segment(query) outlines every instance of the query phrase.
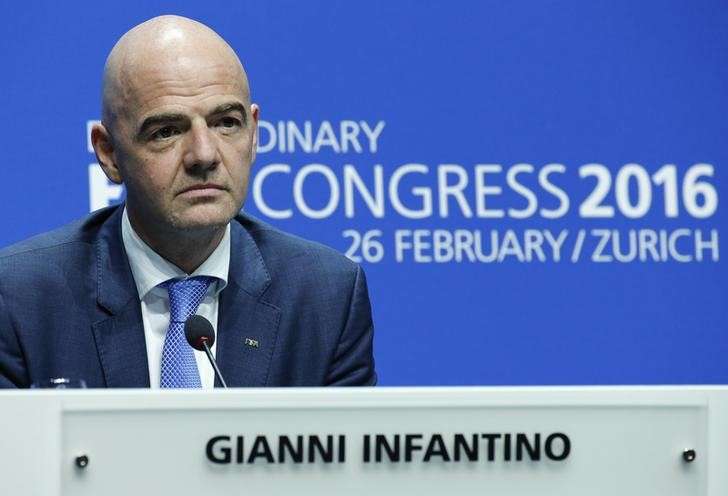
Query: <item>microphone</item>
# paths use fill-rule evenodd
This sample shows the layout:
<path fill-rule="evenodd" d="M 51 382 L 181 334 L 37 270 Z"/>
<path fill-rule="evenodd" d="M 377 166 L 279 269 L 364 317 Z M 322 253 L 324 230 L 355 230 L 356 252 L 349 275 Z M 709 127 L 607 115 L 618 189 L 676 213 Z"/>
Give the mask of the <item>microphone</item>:
<path fill-rule="evenodd" d="M 216 374 L 224 388 L 228 387 L 219 369 L 210 347 L 214 344 L 215 336 L 212 324 L 205 318 L 199 315 L 192 315 L 185 323 L 184 328 L 187 341 L 194 349 L 201 351 L 205 351 L 208 358 Z"/>

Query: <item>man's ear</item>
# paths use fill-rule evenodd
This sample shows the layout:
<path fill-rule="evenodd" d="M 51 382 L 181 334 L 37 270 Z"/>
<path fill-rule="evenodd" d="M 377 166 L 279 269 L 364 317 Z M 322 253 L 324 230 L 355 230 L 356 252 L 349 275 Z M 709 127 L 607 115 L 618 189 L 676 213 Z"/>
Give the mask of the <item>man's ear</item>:
<path fill-rule="evenodd" d="M 250 108 L 252 119 L 252 124 L 254 127 L 253 132 L 252 143 L 251 158 L 250 162 L 251 166 L 255 160 L 257 151 L 258 139 L 258 125 L 260 110 L 259 106 L 256 104 L 251 104 Z"/>
<path fill-rule="evenodd" d="M 108 179 L 114 183 L 119 184 L 123 184 L 123 178 L 115 158 L 115 151 L 113 142 L 109 133 L 105 126 L 101 123 L 97 123 L 92 126 L 91 135 L 91 140 L 98 162 Z"/>

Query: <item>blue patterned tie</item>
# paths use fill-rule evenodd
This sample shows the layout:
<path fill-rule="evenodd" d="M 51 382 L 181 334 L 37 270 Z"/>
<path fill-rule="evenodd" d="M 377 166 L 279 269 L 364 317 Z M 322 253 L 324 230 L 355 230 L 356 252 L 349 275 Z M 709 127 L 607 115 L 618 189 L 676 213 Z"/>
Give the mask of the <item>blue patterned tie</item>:
<path fill-rule="evenodd" d="M 160 384 L 160 388 L 201 388 L 201 381 L 193 349 L 187 342 L 184 331 L 184 325 L 187 319 L 196 312 L 198 307 L 205 295 L 209 286 L 215 279 L 210 277 L 191 277 L 193 278 L 169 280 L 159 285 L 168 289 L 170 304 L 170 324 L 166 334 L 162 352 Z"/>

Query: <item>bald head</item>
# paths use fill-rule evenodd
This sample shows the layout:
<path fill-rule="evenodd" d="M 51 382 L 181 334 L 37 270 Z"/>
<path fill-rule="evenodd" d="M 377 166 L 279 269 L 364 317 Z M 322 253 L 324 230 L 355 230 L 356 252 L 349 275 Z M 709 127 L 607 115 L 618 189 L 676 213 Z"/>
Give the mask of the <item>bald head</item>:
<path fill-rule="evenodd" d="M 153 18 L 136 26 L 122 36 L 109 54 L 104 69 L 102 88 L 102 117 L 105 125 L 112 130 L 120 114 L 141 106 L 140 95 L 144 94 L 150 85 L 158 81 L 181 80 L 191 77 L 201 68 L 208 67 L 227 72 L 231 80 L 236 81 L 240 97 L 246 104 L 250 104 L 250 92 L 246 74 L 239 59 L 231 47 L 212 29 L 196 21 L 182 17 L 169 15 Z"/>
<path fill-rule="evenodd" d="M 251 102 L 247 79 L 240 61 L 230 46 L 209 28 L 195 21 L 175 16 L 165 16 L 152 19 L 133 28 L 116 43 L 106 62 L 103 84 L 103 122 L 92 125 L 91 139 L 99 164 L 110 181 L 126 186 L 125 208 L 133 229 L 153 250 L 188 273 L 192 273 L 212 252 L 223 237 L 229 223 L 239 212 L 246 196 L 249 174 L 255 158 L 259 107 Z"/>

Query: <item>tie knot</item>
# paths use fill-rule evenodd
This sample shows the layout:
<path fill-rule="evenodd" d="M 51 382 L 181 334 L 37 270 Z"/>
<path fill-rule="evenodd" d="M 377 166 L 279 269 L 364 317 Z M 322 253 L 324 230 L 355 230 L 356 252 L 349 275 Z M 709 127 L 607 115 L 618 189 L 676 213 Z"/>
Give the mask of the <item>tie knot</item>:
<path fill-rule="evenodd" d="M 211 277 L 198 276 L 184 279 L 174 279 L 164 282 L 160 286 L 167 288 L 170 301 L 170 320 L 174 322 L 185 322 L 192 315 L 196 312 L 210 285 L 215 279 Z"/>

